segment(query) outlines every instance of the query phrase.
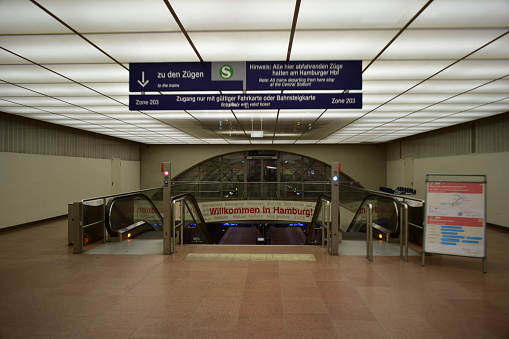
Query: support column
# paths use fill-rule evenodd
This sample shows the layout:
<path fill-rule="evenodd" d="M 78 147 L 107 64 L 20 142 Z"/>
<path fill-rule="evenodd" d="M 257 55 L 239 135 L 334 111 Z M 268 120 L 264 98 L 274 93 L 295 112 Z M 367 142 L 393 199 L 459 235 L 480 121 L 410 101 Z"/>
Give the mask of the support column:
<path fill-rule="evenodd" d="M 341 164 L 336 162 L 332 162 L 331 167 L 331 246 L 330 255 L 339 255 L 339 250 L 338 248 L 341 241 L 341 236 L 339 226 L 340 225 L 339 220 L 339 175 L 341 171 Z"/>

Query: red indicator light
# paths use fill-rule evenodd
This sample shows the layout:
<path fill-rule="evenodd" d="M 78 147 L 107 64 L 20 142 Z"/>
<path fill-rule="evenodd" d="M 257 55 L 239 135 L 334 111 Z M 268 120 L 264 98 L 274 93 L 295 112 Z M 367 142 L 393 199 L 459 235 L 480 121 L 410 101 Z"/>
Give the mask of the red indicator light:
<path fill-rule="evenodd" d="M 169 171 L 165 170 L 164 173 L 165 176 L 168 176 L 169 175 Z"/>

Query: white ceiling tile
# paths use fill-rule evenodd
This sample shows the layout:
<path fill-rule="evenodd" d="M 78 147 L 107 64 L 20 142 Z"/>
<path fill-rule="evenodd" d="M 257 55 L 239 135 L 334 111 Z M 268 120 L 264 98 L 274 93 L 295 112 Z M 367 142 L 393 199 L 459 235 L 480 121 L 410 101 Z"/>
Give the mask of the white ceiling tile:
<path fill-rule="evenodd" d="M 108 82 L 120 82 L 129 83 L 129 71 L 117 64 L 111 63 L 106 63 L 104 64 L 64 64 L 46 65 L 46 67 L 74 81 L 85 83 L 91 82 L 95 83 Z M 64 80 L 62 77 L 58 77 L 60 83 Z M 128 88 L 126 88 L 125 94 L 128 94 Z"/>
<path fill-rule="evenodd" d="M 457 27 L 477 27 L 481 28 L 492 27 L 499 27 L 507 25 L 507 19 L 509 16 L 509 3 L 505 0 L 490 0 L 486 1 L 470 0 L 462 0 L 460 5 L 456 0 L 442 0 L 432 2 L 430 6 L 424 11 L 422 15 L 418 17 L 412 25 L 412 27 L 426 28 Z"/>
<path fill-rule="evenodd" d="M 2 9 L 0 12 L 0 31 L 3 34 L 29 34 L 52 33 L 69 33 L 68 29 L 45 13 L 35 5 L 29 1 L 11 0 L 2 0 Z"/>
<path fill-rule="evenodd" d="M 422 0 L 416 1 L 394 0 L 385 1 L 373 0 L 357 0 L 354 2 L 345 2 L 330 0 L 309 0 L 302 1 L 298 24 L 298 29 L 354 29 L 360 26 L 372 29 L 375 28 L 397 28 L 402 27 L 419 11 L 426 1 Z"/>
<path fill-rule="evenodd" d="M 464 57 L 503 33 L 507 30 L 486 30 L 457 29 L 455 30 L 407 30 L 385 51 L 381 57 L 383 60 L 390 59 L 397 59 L 401 60 L 406 59 L 423 60 L 456 59 Z"/>
<path fill-rule="evenodd" d="M 199 62 L 199 60 L 184 36 L 181 32 L 176 32 L 172 33 L 142 33 L 120 34 L 89 34 L 85 36 L 106 52 L 111 55 L 118 61 L 122 63 L 141 62 L 168 62 L 186 60 Z"/>
<path fill-rule="evenodd" d="M 225 0 L 218 0 L 214 1 L 204 0 L 193 0 L 192 2 L 185 0 L 172 0 L 171 3 L 179 18 L 187 29 L 191 31 L 201 31 L 208 30 L 213 31 L 236 30 L 244 30 L 289 29 L 292 21 L 295 4 L 295 0 L 259 0 L 255 1 L 245 0 L 237 0 L 233 1 Z"/>
<path fill-rule="evenodd" d="M 4 80 L 9 82 L 21 84 L 28 83 L 48 83 L 65 82 L 69 82 L 69 80 L 64 78 L 61 76 L 39 66 L 30 64 L 31 65 L 0 65 L 0 79 Z M 72 68 L 76 69 L 76 65 Z"/>
<path fill-rule="evenodd" d="M 0 36 L 0 46 L 1 46 L 34 62 L 39 64 L 52 63 L 102 63 L 111 62 L 111 59 L 81 38 L 75 35 L 29 35 L 21 36 Z"/>
<path fill-rule="evenodd" d="M 315 60 L 319 54 L 321 60 L 358 60 L 374 58 L 378 53 L 393 37 L 398 31 L 300 31 L 296 32 L 292 49 L 292 60 Z M 283 57 L 287 54 L 285 50 Z"/>
<path fill-rule="evenodd" d="M 363 74 L 363 80 L 402 80 L 425 79 L 435 74 L 452 63 L 450 60 L 434 60 L 430 61 L 420 60 L 422 61 L 414 60 L 398 60 L 396 61 L 378 60 L 369 67 Z"/>
<path fill-rule="evenodd" d="M 287 53 L 287 47 L 290 35 L 289 31 L 284 32 L 276 31 L 269 32 L 265 31 L 258 31 L 254 32 L 244 31 L 238 32 L 202 32 L 190 33 L 191 38 L 199 50 L 202 57 L 208 61 L 247 61 L 284 60 Z"/>
<path fill-rule="evenodd" d="M 50 0 L 39 0 L 38 2 L 75 29 L 83 33 L 90 32 L 108 32 L 113 31 L 124 32 L 167 31 L 178 30 L 178 26 L 163 1 L 155 0 L 110 0 L 106 1 L 102 0 L 72 1 Z"/>
<path fill-rule="evenodd" d="M 446 69 L 435 77 L 434 79 L 452 79 L 456 80 L 463 79 L 467 80 L 474 79 L 488 79 L 501 78 L 507 76 L 509 73 L 509 53 L 508 55 L 508 59 L 504 60 L 463 60 Z"/>

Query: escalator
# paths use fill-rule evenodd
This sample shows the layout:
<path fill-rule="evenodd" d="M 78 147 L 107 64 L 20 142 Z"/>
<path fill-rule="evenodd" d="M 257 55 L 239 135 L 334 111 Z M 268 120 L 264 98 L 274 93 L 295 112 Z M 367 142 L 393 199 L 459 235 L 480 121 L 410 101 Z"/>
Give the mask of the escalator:
<path fill-rule="evenodd" d="M 365 192 L 365 194 L 356 196 L 357 199 L 345 199 L 340 202 L 340 231 L 344 240 L 365 240 L 367 227 L 367 207 L 369 203 L 373 206 L 372 214 L 373 220 L 373 237 L 390 242 L 399 239 L 400 229 L 400 206 L 403 201 L 401 198 L 381 193 Z M 311 222 L 306 226 L 306 244 L 318 244 L 323 243 L 322 238 L 323 234 L 322 229 L 330 227 L 330 197 L 324 195 L 319 197 L 316 204 Z M 411 241 L 417 244 L 422 243 L 422 230 L 419 225 L 422 225 L 424 208 L 422 205 L 418 207 L 409 207 L 409 213 L 410 225 L 417 227 L 411 228 L 409 237 Z M 327 213 L 324 211 L 329 208 Z"/>
<path fill-rule="evenodd" d="M 105 228 L 111 238 L 134 239 L 162 239 L 163 235 L 163 218 L 156 204 L 146 194 L 135 193 L 115 197 L 110 199 L 106 205 L 105 214 Z M 173 208 L 176 202 L 180 202 L 185 208 L 176 213 L 175 224 L 180 226 L 183 230 L 184 238 L 191 239 L 189 242 L 202 243 L 212 243 L 211 237 L 207 229 L 202 215 L 195 199 L 191 194 L 184 194 L 171 198 L 171 204 Z"/>
<path fill-rule="evenodd" d="M 136 193 L 115 197 L 109 200 L 106 206 L 105 213 L 105 227 L 110 237 L 119 238 L 117 237 L 128 238 L 134 238 L 146 232 L 158 232 L 162 238 L 162 229 L 163 219 L 157 208 L 150 198 L 144 194 Z"/>

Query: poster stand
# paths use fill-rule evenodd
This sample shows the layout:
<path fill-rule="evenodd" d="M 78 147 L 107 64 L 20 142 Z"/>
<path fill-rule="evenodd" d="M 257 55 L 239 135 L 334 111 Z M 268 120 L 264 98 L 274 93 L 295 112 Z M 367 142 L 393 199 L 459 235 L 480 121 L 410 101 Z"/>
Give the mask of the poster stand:
<path fill-rule="evenodd" d="M 483 272 L 487 273 L 486 238 L 486 188 L 487 180 L 486 175 L 444 174 L 426 174 L 426 202 L 423 252 L 422 253 L 422 265 L 425 266 L 425 253 L 430 253 L 479 258 L 483 260 Z"/>

